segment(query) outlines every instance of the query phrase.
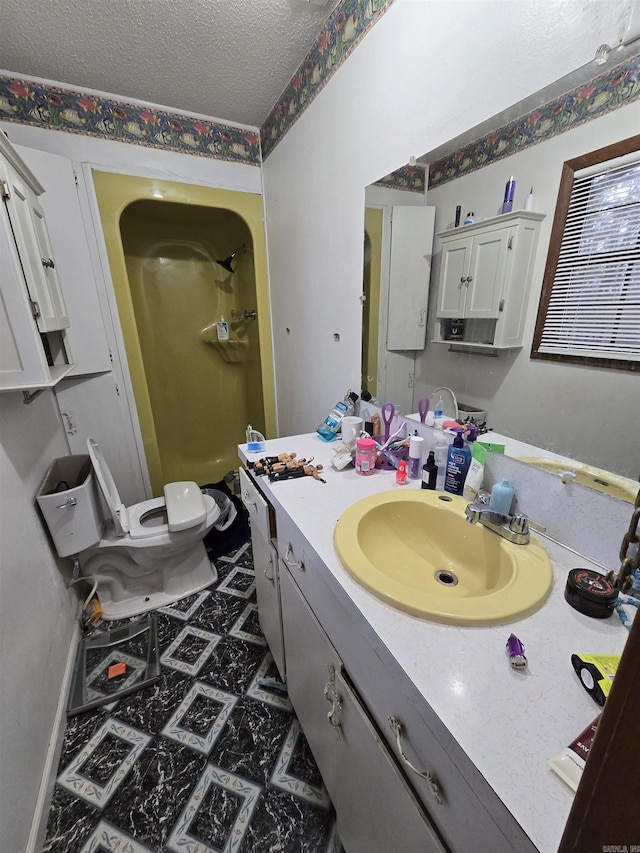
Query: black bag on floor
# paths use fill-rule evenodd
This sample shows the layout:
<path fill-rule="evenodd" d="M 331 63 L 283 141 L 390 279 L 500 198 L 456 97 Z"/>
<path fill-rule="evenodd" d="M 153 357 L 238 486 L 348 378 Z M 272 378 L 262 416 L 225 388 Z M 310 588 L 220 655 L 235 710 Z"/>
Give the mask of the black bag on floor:
<path fill-rule="evenodd" d="M 232 553 L 250 540 L 249 514 L 238 496 L 233 495 L 226 482 L 222 480 L 218 482 L 201 486 L 201 490 L 205 493 L 209 493 L 216 501 L 221 509 L 220 517 L 203 540 L 209 557 L 211 559 Z"/>

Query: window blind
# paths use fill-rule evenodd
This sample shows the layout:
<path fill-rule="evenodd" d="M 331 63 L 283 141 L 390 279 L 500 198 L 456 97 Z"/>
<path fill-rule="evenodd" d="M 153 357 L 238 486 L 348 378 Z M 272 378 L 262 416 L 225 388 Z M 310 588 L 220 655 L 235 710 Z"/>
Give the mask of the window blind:
<path fill-rule="evenodd" d="M 589 169 L 575 175 L 556 268 L 538 350 L 542 353 L 640 361 L 640 155 L 636 153 L 634 162 L 616 166 L 601 164 L 598 170 Z"/>

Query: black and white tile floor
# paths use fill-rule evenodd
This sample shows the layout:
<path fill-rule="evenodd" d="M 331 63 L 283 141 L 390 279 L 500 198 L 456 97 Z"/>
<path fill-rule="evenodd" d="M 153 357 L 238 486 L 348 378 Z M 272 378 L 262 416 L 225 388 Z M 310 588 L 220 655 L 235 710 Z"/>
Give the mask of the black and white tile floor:
<path fill-rule="evenodd" d="M 336 834 L 333 809 L 308 746 L 286 694 L 268 688 L 279 677 L 258 623 L 251 547 L 247 543 L 231 555 L 216 558 L 218 579 L 209 589 L 156 611 L 161 659 L 161 680 L 109 705 L 82 713 L 68 720 L 42 853 L 280 853 L 339 853 L 342 849 Z"/>

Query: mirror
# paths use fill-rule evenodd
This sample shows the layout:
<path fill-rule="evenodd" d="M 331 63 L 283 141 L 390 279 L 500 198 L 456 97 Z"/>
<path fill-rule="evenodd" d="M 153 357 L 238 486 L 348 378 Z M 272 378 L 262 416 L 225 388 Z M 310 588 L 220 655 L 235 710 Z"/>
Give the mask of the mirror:
<path fill-rule="evenodd" d="M 436 164 L 428 190 L 422 192 L 414 171 L 406 167 L 365 189 L 365 266 L 364 287 L 366 319 L 363 353 L 364 386 L 381 402 L 394 401 L 404 413 L 417 412 L 419 398 L 442 386 L 452 388 L 462 405 L 487 411 L 487 425 L 497 432 L 532 446 L 528 451 L 520 449 L 516 455 L 538 465 L 536 448 L 597 468 L 603 476 L 610 472 L 626 479 L 629 493 L 636 493 L 640 462 L 640 441 L 636 427 L 640 414 L 640 391 L 637 372 L 530 360 L 530 349 L 563 162 L 631 135 L 625 108 L 607 112 L 563 133 L 553 132 L 554 97 L 594 77 L 600 69 L 590 65 L 433 151 L 420 156 L 417 167 Z M 533 185 L 535 211 L 543 214 L 526 309 L 523 347 L 478 353 L 438 339 L 435 318 L 441 255 L 438 233 L 453 227 L 457 204 L 461 206 L 461 230 L 467 210 L 476 212 L 475 222 L 500 215 L 506 182 L 513 175 L 517 183 L 513 211 L 521 210 Z M 391 208 L 397 205 L 435 206 L 435 229 L 425 349 L 390 353 L 385 345 L 387 331 Z M 472 149 L 462 149 L 476 139 L 496 141 L 495 132 L 519 117 L 541 140 L 505 157 L 471 164 L 471 169 L 449 179 Z M 596 98 L 612 85 L 606 73 L 592 82 Z M 479 161 L 485 156 L 481 145 L 477 147 Z"/>

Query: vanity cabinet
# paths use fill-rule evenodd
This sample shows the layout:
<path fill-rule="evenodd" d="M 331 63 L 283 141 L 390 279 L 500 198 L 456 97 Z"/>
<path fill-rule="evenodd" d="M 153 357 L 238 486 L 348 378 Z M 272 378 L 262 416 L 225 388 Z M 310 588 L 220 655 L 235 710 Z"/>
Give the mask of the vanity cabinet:
<path fill-rule="evenodd" d="M 439 233 L 441 252 L 436 324 L 436 341 L 481 348 L 504 349 L 522 346 L 525 320 L 540 223 L 544 218 L 543 214 L 525 211 L 519 211 Z M 447 340 L 447 321 L 451 319 L 465 319 L 463 339 Z"/>
<path fill-rule="evenodd" d="M 446 853 L 430 819 L 405 779 L 348 679 L 339 656 L 299 590 L 288 569 L 283 563 L 281 575 L 282 610 L 287 659 L 287 683 L 290 698 L 335 808 L 338 834 L 347 853 L 385 853 L 392 850 L 396 853 Z"/>
<path fill-rule="evenodd" d="M 266 639 L 281 679 L 285 681 L 286 677 L 278 566 L 278 555 L 275 543 L 275 517 L 273 509 L 261 493 L 258 487 L 242 468 L 240 471 L 241 497 L 249 514 L 259 620 L 262 631 Z"/>
<path fill-rule="evenodd" d="M 3 262 L 0 299 L 0 390 L 6 391 L 35 389 L 53 386 L 74 367 L 69 356 L 66 331 L 69 322 L 43 211 L 38 199 L 44 189 L 4 136 L 0 132 L 0 192 L 2 199 L 0 214 L 0 245 Z"/>
<path fill-rule="evenodd" d="M 456 756 L 464 760 L 458 746 L 422 697 L 410 697 L 400 674 L 397 678 L 374 636 L 368 635 L 366 623 L 358 623 L 328 585 L 324 564 L 288 515 L 278 510 L 277 517 L 282 618 L 289 695 L 336 809 L 338 832 L 347 852 L 386 853 L 390 850 L 424 851 L 441 850 L 469 853 L 490 849 L 494 853 L 534 853 L 535 848 L 517 826 L 507 838 L 489 811 L 486 798 L 476 792 L 487 785 L 475 768 L 464 774 L 456 764 Z M 379 825 L 371 837 L 366 828 L 373 820 L 371 813 L 379 810 L 394 832 L 392 842 Z M 492 811 L 501 813 L 507 826 L 513 822 L 503 804 L 490 796 Z M 383 809 L 388 797 L 394 804 L 393 809 L 405 816 L 399 825 Z M 366 841 L 360 846 L 360 833 Z"/>

